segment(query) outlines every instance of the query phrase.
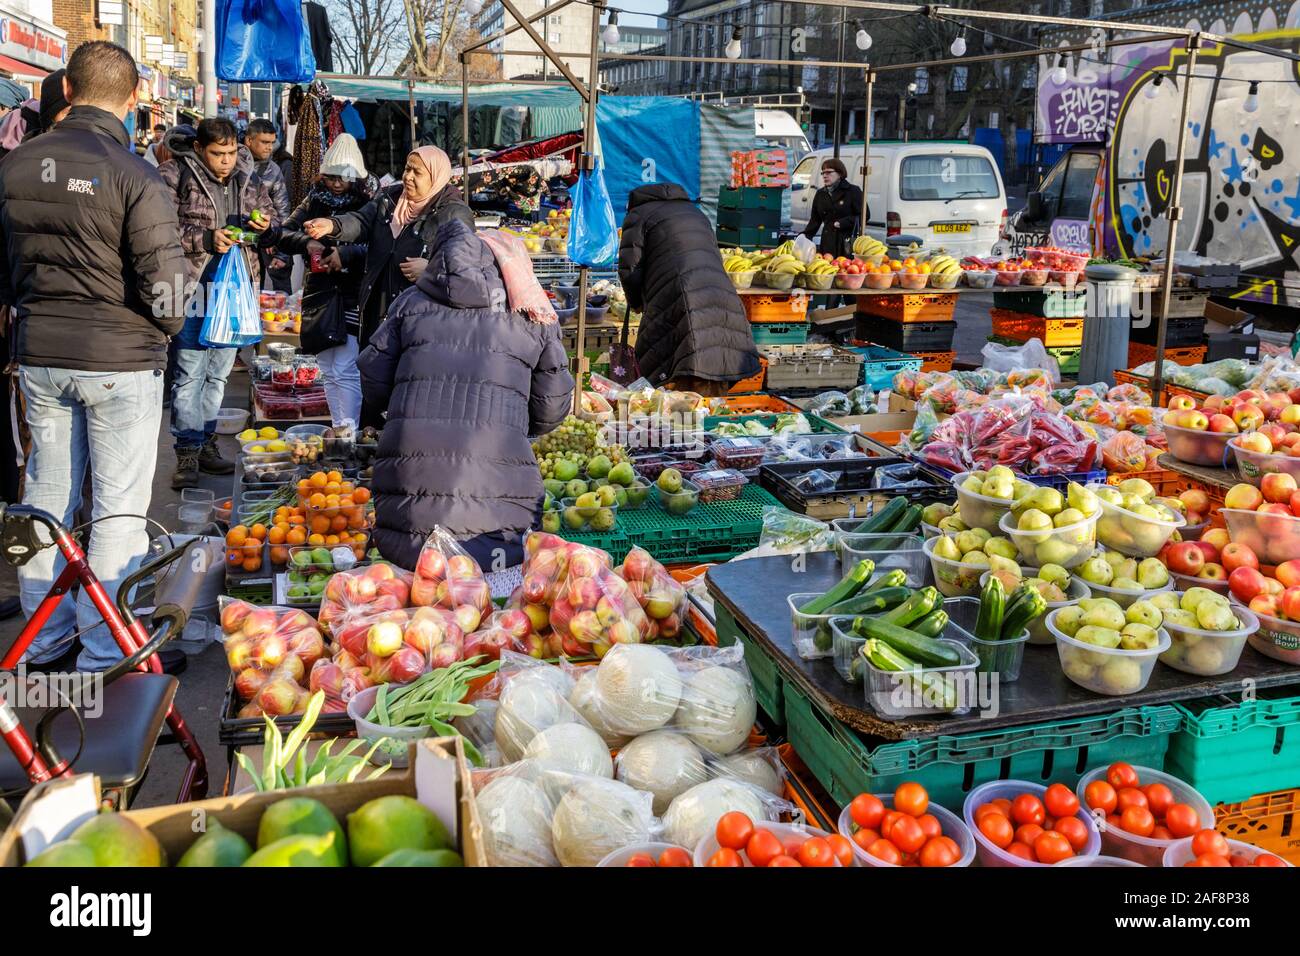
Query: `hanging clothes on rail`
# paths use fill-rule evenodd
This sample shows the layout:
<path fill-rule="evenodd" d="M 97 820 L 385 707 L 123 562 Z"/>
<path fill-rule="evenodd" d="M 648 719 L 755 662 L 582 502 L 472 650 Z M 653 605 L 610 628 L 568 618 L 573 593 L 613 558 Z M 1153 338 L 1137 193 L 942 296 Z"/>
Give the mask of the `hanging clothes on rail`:
<path fill-rule="evenodd" d="M 293 153 L 293 181 L 291 185 L 291 203 L 295 208 L 305 198 L 317 179 L 324 147 L 323 142 L 322 113 L 330 99 L 327 86 L 322 81 L 314 81 L 309 88 L 298 117 Z"/>
<path fill-rule="evenodd" d="M 392 100 L 381 103 L 370 126 L 370 135 L 366 142 L 366 158 L 369 171 L 378 177 L 388 174 L 398 178 L 405 165 L 406 158 L 411 149 L 411 132 L 410 117 L 404 104 Z"/>

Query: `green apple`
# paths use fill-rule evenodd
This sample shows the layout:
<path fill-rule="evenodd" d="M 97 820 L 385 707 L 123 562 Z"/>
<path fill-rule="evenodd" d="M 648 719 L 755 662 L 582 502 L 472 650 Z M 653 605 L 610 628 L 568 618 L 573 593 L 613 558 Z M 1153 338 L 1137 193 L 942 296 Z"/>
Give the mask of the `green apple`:
<path fill-rule="evenodd" d="M 1086 624 L 1079 628 L 1074 637 L 1077 641 L 1108 649 L 1119 646 L 1121 639 L 1121 633 L 1117 630 L 1105 627 Z"/>
<path fill-rule="evenodd" d="M 1143 478 L 1130 478 L 1121 482 L 1118 487 L 1121 493 L 1127 496 L 1135 496 L 1148 503 L 1155 497 L 1155 488 Z"/>
<path fill-rule="evenodd" d="M 1145 559 L 1138 564 L 1137 571 L 1137 579 L 1145 589 L 1154 590 L 1164 587 L 1169 581 L 1169 575 L 1166 566 L 1157 558 L 1152 557 Z"/>
<path fill-rule="evenodd" d="M 941 503 L 934 503 L 924 507 L 922 514 L 922 521 L 926 524 L 937 527 L 942 519 L 948 517 L 954 513 L 954 509 L 952 505 Z"/>
<path fill-rule="evenodd" d="M 983 542 L 981 537 L 973 531 L 964 531 L 957 535 L 955 542 L 958 548 L 963 554 L 974 551 L 981 551 Z"/>
<path fill-rule="evenodd" d="M 1056 628 L 1069 636 L 1074 636 L 1082 626 L 1083 609 L 1078 606 L 1068 606 L 1058 610 L 1054 619 Z"/>
<path fill-rule="evenodd" d="M 1069 507 L 1076 509 L 1089 518 L 1096 513 L 1100 507 L 1097 497 L 1094 493 L 1078 483 L 1071 482 L 1067 489 L 1067 500 Z"/>
<path fill-rule="evenodd" d="M 1103 604 L 1097 604 L 1084 611 L 1082 623 L 1087 626 L 1092 626 L 1117 631 L 1121 630 L 1127 623 L 1124 612 L 1116 603 L 1109 601 Z"/>
<path fill-rule="evenodd" d="M 1102 557 L 1095 556 L 1082 564 L 1078 570 L 1078 575 L 1087 582 L 1105 586 L 1110 584 L 1113 579 L 1113 570 L 1111 565 Z"/>
<path fill-rule="evenodd" d="M 1126 609 L 1125 614 L 1127 622 L 1142 624 L 1154 629 L 1161 627 L 1163 618 L 1161 611 L 1155 604 L 1148 600 L 1140 600 L 1135 602 Z"/>
<path fill-rule="evenodd" d="M 1135 579 L 1131 577 L 1116 577 L 1111 583 L 1111 587 L 1117 590 L 1128 593 L 1139 593 L 1145 590 L 1141 584 Z"/>
<path fill-rule="evenodd" d="M 1035 561 L 1041 566 L 1047 564 L 1060 564 L 1071 561 L 1078 555 L 1078 546 L 1068 541 L 1053 537 L 1036 545 L 1035 550 Z"/>
<path fill-rule="evenodd" d="M 933 555 L 946 560 L 957 561 L 961 560 L 962 552 L 954 538 L 944 535 L 936 539 L 932 551 Z"/>
<path fill-rule="evenodd" d="M 1040 568 L 1037 576 L 1044 581 L 1055 584 L 1062 589 L 1069 588 L 1070 572 L 1059 564 L 1047 563 Z"/>
<path fill-rule="evenodd" d="M 1227 602 L 1221 595 L 1209 589 L 1197 586 L 1189 589 L 1184 593 L 1180 605 L 1183 610 L 1196 612 L 1201 603 L 1206 601 Z"/>
<path fill-rule="evenodd" d="M 989 538 L 984 544 L 982 550 L 991 557 L 998 556 L 1014 561 L 1018 556 L 1018 549 L 1007 537 L 998 536 Z"/>
<path fill-rule="evenodd" d="M 954 514 L 942 519 L 937 526 L 943 532 L 955 535 L 967 530 L 968 526 L 964 523 L 958 514 Z"/>
<path fill-rule="evenodd" d="M 1159 645 L 1159 636 L 1155 629 L 1140 623 L 1131 623 L 1126 625 L 1121 634 L 1120 647 L 1125 650 L 1151 650 Z"/>
<path fill-rule="evenodd" d="M 1146 600 L 1163 613 L 1172 610 L 1176 610 L 1180 608 L 1180 596 L 1177 592 L 1171 591 L 1165 591 L 1154 594 Z"/>
<path fill-rule="evenodd" d="M 1200 627 L 1205 630 L 1212 631 L 1229 631 L 1238 629 L 1239 623 L 1229 606 L 1218 602 L 1202 601 L 1198 606 L 1195 613 Z"/>
<path fill-rule="evenodd" d="M 1106 662 L 1099 670 L 1098 677 L 1108 693 L 1116 695 L 1134 693 L 1142 687 L 1142 669 L 1137 661 L 1121 658 L 1115 658 Z"/>
<path fill-rule="evenodd" d="M 987 569 L 991 567 L 989 558 L 981 551 L 976 550 L 968 552 L 962 556 L 961 563 L 972 567 L 985 568 Z"/>

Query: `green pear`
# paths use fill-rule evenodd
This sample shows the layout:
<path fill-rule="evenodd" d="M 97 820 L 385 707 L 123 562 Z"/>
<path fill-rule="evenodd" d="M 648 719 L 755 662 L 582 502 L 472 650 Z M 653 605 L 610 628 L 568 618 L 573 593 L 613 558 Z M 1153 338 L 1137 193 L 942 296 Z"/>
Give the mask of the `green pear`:
<path fill-rule="evenodd" d="M 1223 600 L 1222 596 L 1215 592 L 1206 588 L 1195 586 L 1187 590 L 1183 595 L 1181 602 L 1181 609 L 1195 613 L 1199 605 L 1205 601 L 1212 601 Z"/>
<path fill-rule="evenodd" d="M 988 470 L 987 477 L 996 477 L 1002 479 L 1014 481 L 1016 477 L 1012 469 L 1004 465 L 996 465 Z"/>
<path fill-rule="evenodd" d="M 594 515 L 601 504 L 599 495 L 595 492 L 588 492 L 578 497 L 574 502 L 574 506 L 584 519 L 589 520 Z"/>
<path fill-rule="evenodd" d="M 563 515 L 564 523 L 567 528 L 574 531 L 584 529 L 587 520 L 577 508 L 570 506 L 565 509 Z"/>
<path fill-rule="evenodd" d="M 1163 613 L 1180 609 L 1180 596 L 1177 592 L 1171 591 L 1167 591 L 1154 594 L 1145 600 Z"/>
<path fill-rule="evenodd" d="M 943 503 L 933 503 L 923 508 L 922 515 L 922 522 L 936 528 L 942 519 L 948 517 L 954 513 L 954 509 L 952 505 Z"/>
<path fill-rule="evenodd" d="M 1138 623 L 1128 623 L 1122 631 L 1119 646 L 1125 650 L 1147 650 L 1155 648 L 1159 643 L 1159 637 L 1155 629 L 1144 624 Z"/>
<path fill-rule="evenodd" d="M 618 489 L 613 485 L 608 484 L 601 487 L 597 490 L 598 499 L 601 506 L 607 508 L 617 503 Z"/>
<path fill-rule="evenodd" d="M 1188 666 L 1197 673 L 1206 674 L 1214 674 L 1223 670 L 1225 652 L 1221 642 L 1206 640 L 1188 648 L 1187 661 Z"/>
<path fill-rule="evenodd" d="M 609 472 L 607 478 L 613 483 L 625 487 L 632 485 L 636 479 L 635 473 L 630 463 L 625 461 L 614 466 Z"/>
<path fill-rule="evenodd" d="M 615 512 L 611 509 L 607 507 L 601 507 L 591 519 L 591 529 L 598 532 L 606 532 L 612 529 L 615 523 Z"/>
<path fill-rule="evenodd" d="M 667 468 L 658 476 L 657 485 L 660 490 L 670 494 L 675 494 L 681 490 L 682 482 L 682 478 L 681 474 L 677 469 Z"/>
<path fill-rule="evenodd" d="M 577 463 L 567 459 L 561 459 L 556 461 L 553 467 L 554 478 L 559 481 L 567 483 L 577 478 L 578 471 L 578 467 Z"/>
<path fill-rule="evenodd" d="M 957 535 L 956 540 L 956 545 L 963 554 L 973 551 L 978 551 L 982 550 L 983 541 L 981 537 L 973 531 L 964 531 Z"/>
<path fill-rule="evenodd" d="M 1040 579 L 1034 579 L 1031 581 L 1047 603 L 1057 603 L 1062 602 L 1068 599 L 1067 594 L 1059 587 L 1055 583 L 1044 581 Z"/>
<path fill-rule="evenodd" d="M 588 461 L 586 470 L 589 477 L 596 479 L 603 479 L 609 474 L 612 464 L 609 458 L 605 455 L 601 454 L 595 456 Z"/>
<path fill-rule="evenodd" d="M 1185 629 L 1189 628 L 1200 629 L 1198 618 L 1194 612 L 1178 608 L 1162 610 L 1163 623 L 1167 626 Z M 1191 644 L 1190 637 L 1184 637 L 1184 643 Z"/>
<path fill-rule="evenodd" d="M 943 535 L 936 539 L 933 548 L 933 554 L 943 559 L 951 561 L 959 561 L 962 556 L 962 552 L 955 540 L 947 535 Z"/>
<path fill-rule="evenodd" d="M 991 476 L 985 480 L 980 489 L 980 494 L 991 498 L 1010 501 L 1013 497 L 1014 485 L 1010 478 L 999 478 Z"/>
<path fill-rule="evenodd" d="M 960 486 L 963 490 L 976 494 L 982 494 L 984 480 L 971 473 L 962 482 Z"/>
<path fill-rule="evenodd" d="M 1216 602 L 1202 601 L 1198 606 L 1195 612 L 1199 626 L 1204 630 L 1211 631 L 1229 631 L 1238 629 L 1240 625 L 1230 606 Z"/>
<path fill-rule="evenodd" d="M 566 486 L 564 481 L 561 481 L 556 478 L 545 479 L 543 483 L 545 491 L 557 500 L 566 496 Z"/>
<path fill-rule="evenodd" d="M 937 526 L 943 532 L 955 535 L 967 530 L 968 526 L 964 523 L 958 514 L 953 514 L 941 520 Z"/>
<path fill-rule="evenodd" d="M 1094 515 L 1100 508 L 1097 497 L 1094 493 L 1078 483 L 1071 482 L 1067 489 L 1067 500 L 1069 507 L 1076 509 L 1088 518 Z"/>
<path fill-rule="evenodd" d="M 1068 587 L 1070 578 L 1070 572 L 1060 565 L 1049 563 L 1042 566 L 1039 570 L 1038 577 L 1047 582 L 1052 583 L 1063 589 Z"/>
<path fill-rule="evenodd" d="M 1054 515 L 1053 519 L 1054 525 L 1058 528 L 1067 527 L 1085 521 L 1086 517 L 1083 513 L 1074 508 L 1067 508 Z"/>
<path fill-rule="evenodd" d="M 1137 568 L 1137 579 L 1145 589 L 1152 590 L 1164 587 L 1170 580 L 1167 568 L 1158 558 L 1153 557 L 1142 560 Z"/>
<path fill-rule="evenodd" d="M 1155 489 L 1147 480 L 1139 478 L 1130 478 L 1121 482 L 1118 487 L 1121 493 L 1127 496 L 1134 496 L 1145 502 L 1150 502 L 1155 496 Z"/>
<path fill-rule="evenodd" d="M 1100 667 L 1097 676 L 1108 694 L 1115 695 L 1129 694 L 1138 691 L 1143 685 L 1142 670 L 1137 661 L 1116 657 L 1108 661 Z"/>
<path fill-rule="evenodd" d="M 1129 577 L 1117 577 L 1110 583 L 1112 588 L 1119 591 L 1129 593 L 1139 593 L 1145 590 L 1140 583 L 1136 579 Z"/>
<path fill-rule="evenodd" d="M 1015 561 L 1019 554 L 1016 547 L 1008 538 L 999 536 L 989 538 L 984 544 L 982 550 L 992 558 L 994 555 Z"/>
<path fill-rule="evenodd" d="M 1064 658 L 1063 672 L 1074 681 L 1086 685 L 1094 683 L 1096 678 L 1096 667 L 1088 661 L 1084 654 L 1075 654 L 1070 648 L 1071 654 Z"/>
<path fill-rule="evenodd" d="M 1104 648 L 1113 648 L 1118 647 L 1122 639 L 1119 631 L 1106 627 L 1094 625 L 1084 625 L 1074 634 L 1075 639 L 1081 642 Z"/>
<path fill-rule="evenodd" d="M 542 530 L 547 533 L 556 534 L 560 532 L 562 524 L 562 517 L 560 512 L 556 511 L 549 511 L 543 514 L 541 524 Z M 582 521 L 581 517 L 577 516 L 580 523 Z"/>
<path fill-rule="evenodd" d="M 1040 566 L 1051 564 L 1060 564 L 1072 561 L 1078 555 L 1078 544 L 1056 537 L 1049 537 L 1048 539 L 1037 544 L 1034 550 L 1036 563 Z"/>
<path fill-rule="evenodd" d="M 587 483 L 580 479 L 571 479 L 566 485 L 564 497 L 575 499 L 587 493 L 589 489 Z"/>
<path fill-rule="evenodd" d="M 1014 560 L 995 554 L 987 556 L 990 569 L 994 571 L 1009 571 L 1014 573 L 1018 578 L 1020 575 L 1020 569 L 1018 563 Z"/>
<path fill-rule="evenodd" d="M 1105 586 L 1109 585 L 1113 579 L 1113 567 L 1102 557 L 1094 556 L 1082 564 L 1078 570 L 1079 576 L 1086 582 Z"/>
<path fill-rule="evenodd" d="M 1028 499 L 1031 507 L 1053 516 L 1064 509 L 1064 497 L 1058 490 L 1048 487 L 1040 487 Z"/>
<path fill-rule="evenodd" d="M 990 561 L 987 555 L 980 551 L 970 551 L 962 556 L 961 563 L 968 566 L 984 568 L 990 568 Z"/>
<path fill-rule="evenodd" d="M 1127 557 L 1124 561 L 1113 564 L 1112 566 L 1114 573 L 1116 579 L 1126 578 L 1136 580 L 1138 575 L 1138 563 L 1136 559 Z"/>
<path fill-rule="evenodd" d="M 1082 625 L 1082 620 L 1084 612 L 1080 606 L 1068 606 L 1058 610 L 1054 619 L 1055 627 L 1069 636 L 1074 636 Z"/>
<path fill-rule="evenodd" d="M 1024 480 L 1018 479 L 1014 482 L 1013 496 L 1014 500 L 1019 503 L 1029 498 L 1038 490 L 1038 486 Z"/>
<path fill-rule="evenodd" d="M 1103 485 L 1096 488 L 1093 492 L 1099 499 L 1115 506 L 1122 506 L 1124 495 L 1115 487 L 1107 485 Z"/>
<path fill-rule="evenodd" d="M 1161 627 L 1163 619 L 1160 609 L 1149 600 L 1140 600 L 1135 602 L 1126 609 L 1125 614 L 1126 620 L 1130 623 L 1141 624 L 1153 629 Z"/>
<path fill-rule="evenodd" d="M 1123 610 L 1114 602 L 1109 601 L 1103 604 L 1098 604 L 1085 611 L 1082 620 L 1083 625 L 1098 627 L 1113 630 L 1117 632 L 1123 628 L 1127 622 Z"/>
<path fill-rule="evenodd" d="M 1050 530 L 1053 526 L 1051 517 L 1042 511 L 1034 508 L 1030 508 L 1021 514 L 1017 524 L 1018 531 L 1039 531 Z"/>

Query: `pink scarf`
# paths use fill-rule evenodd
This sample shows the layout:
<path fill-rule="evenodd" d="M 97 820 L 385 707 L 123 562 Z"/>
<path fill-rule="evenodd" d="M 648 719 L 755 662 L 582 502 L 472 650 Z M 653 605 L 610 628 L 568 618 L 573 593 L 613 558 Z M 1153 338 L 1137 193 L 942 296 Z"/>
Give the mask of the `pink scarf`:
<path fill-rule="evenodd" d="M 510 310 L 524 313 L 531 322 L 547 325 L 558 322 L 558 317 L 548 297 L 536 279 L 527 250 L 519 238 L 497 230 L 483 230 L 477 234 L 492 251 L 502 275 Z"/>
<path fill-rule="evenodd" d="M 422 200 L 414 201 L 408 197 L 405 187 L 398 200 L 390 224 L 392 235 L 396 239 L 408 224 L 420 216 L 431 202 L 447 185 L 451 177 L 451 167 L 449 158 L 444 151 L 435 146 L 422 146 L 412 151 L 428 169 L 432 178 L 432 189 Z"/>

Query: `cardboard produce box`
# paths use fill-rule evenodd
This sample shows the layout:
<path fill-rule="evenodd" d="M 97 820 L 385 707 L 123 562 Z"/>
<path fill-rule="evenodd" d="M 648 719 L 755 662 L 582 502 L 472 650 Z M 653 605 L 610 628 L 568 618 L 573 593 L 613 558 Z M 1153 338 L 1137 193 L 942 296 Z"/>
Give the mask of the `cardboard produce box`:
<path fill-rule="evenodd" d="M 461 737 L 423 739 L 416 744 L 410 769 L 391 770 L 374 780 L 265 792 L 252 792 L 186 803 L 126 811 L 122 814 L 149 831 L 160 841 L 169 862 L 174 864 L 197 838 L 196 821 L 207 817 L 242 835 L 255 848 L 258 824 L 265 808 L 287 796 L 312 797 L 330 808 L 346 831 L 346 815 L 370 800 L 393 794 L 413 796 L 437 815 L 452 836 L 466 866 L 487 866 L 480 825 Z M 25 798 L 9 828 L 0 837 L 0 859 L 4 866 L 17 866 L 64 838 L 96 813 L 100 797 L 98 781 L 89 773 L 51 781 L 35 788 Z"/>

